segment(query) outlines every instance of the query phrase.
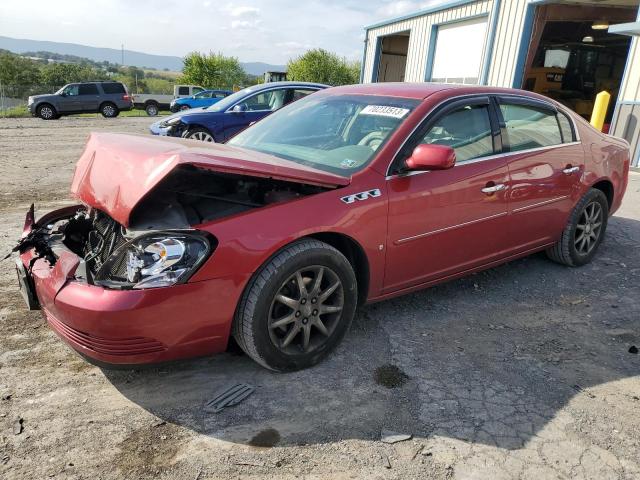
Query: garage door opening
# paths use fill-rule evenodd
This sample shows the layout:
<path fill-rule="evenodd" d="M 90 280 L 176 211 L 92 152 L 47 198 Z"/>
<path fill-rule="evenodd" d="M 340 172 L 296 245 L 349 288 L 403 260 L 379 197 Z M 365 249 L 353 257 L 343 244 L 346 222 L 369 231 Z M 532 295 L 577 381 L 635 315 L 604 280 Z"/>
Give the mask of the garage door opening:
<path fill-rule="evenodd" d="M 407 57 L 409 44 L 410 32 L 408 31 L 380 38 L 379 55 L 379 63 L 377 77 L 377 82 L 400 82 L 404 81 L 407 62 Z"/>
<path fill-rule="evenodd" d="M 545 5 L 537 9 L 534 21 L 532 38 L 527 57 L 527 66 L 523 80 L 523 88 L 555 99 L 587 119 L 591 116 L 596 95 L 603 90 L 611 94 L 611 100 L 605 121 L 606 126 L 610 123 L 624 72 L 630 46 L 630 37 L 612 34 L 607 31 L 609 24 L 623 23 L 636 20 L 637 8 L 607 7 L 581 7 L 569 5 Z"/>

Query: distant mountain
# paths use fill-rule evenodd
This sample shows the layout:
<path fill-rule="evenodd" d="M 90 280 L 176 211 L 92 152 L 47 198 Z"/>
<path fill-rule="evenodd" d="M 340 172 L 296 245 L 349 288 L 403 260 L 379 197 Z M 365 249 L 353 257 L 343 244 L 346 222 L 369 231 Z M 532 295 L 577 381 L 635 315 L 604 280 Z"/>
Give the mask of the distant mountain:
<path fill-rule="evenodd" d="M 45 51 L 87 58 L 98 62 L 105 61 L 120 64 L 122 60 L 122 51 L 118 49 L 93 47 L 79 44 L 21 39 L 0 36 L 0 49 L 5 49 L 17 53 L 21 53 L 37 51 Z M 124 64 L 143 68 L 143 67 L 161 70 L 182 71 L 182 57 L 150 54 L 124 49 Z M 254 75 L 261 75 L 266 71 L 285 71 L 286 67 L 282 65 L 273 65 L 260 62 L 252 62 L 240 63 L 247 74 Z"/>

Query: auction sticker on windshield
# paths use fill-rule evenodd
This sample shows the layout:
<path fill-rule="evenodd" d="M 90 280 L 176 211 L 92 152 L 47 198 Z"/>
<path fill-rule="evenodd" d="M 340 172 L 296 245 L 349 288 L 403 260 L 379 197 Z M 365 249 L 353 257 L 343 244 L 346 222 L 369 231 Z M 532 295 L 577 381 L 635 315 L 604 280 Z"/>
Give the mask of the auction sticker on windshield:
<path fill-rule="evenodd" d="M 368 115 L 385 116 L 399 119 L 404 117 L 409 111 L 409 109 L 390 106 L 368 105 L 359 114 Z"/>

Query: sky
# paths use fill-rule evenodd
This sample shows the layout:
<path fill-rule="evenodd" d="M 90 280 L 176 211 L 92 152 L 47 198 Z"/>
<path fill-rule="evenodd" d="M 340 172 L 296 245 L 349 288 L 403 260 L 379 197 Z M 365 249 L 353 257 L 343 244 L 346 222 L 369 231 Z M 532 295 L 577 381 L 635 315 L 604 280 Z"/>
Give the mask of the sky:
<path fill-rule="evenodd" d="M 225 0 L 25 0 L 17 1 L 3 0 L 0 6 L 0 35 L 17 38 L 75 43 L 98 47 L 119 48 L 123 43 L 126 49 L 156 54 L 182 56 L 191 51 L 218 52 L 237 57 L 243 62 L 258 61 L 275 64 L 285 64 L 288 59 L 299 55 L 311 48 L 323 48 L 352 60 L 360 60 L 363 50 L 364 26 L 438 4 L 444 0 L 341 0 L 239 0 L 232 2 Z"/>

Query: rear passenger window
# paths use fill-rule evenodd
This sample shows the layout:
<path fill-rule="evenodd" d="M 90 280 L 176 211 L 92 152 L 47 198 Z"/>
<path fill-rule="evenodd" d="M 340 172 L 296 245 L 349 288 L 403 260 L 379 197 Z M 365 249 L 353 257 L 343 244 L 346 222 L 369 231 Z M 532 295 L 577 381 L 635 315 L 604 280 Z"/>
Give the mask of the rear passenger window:
<path fill-rule="evenodd" d="M 513 152 L 538 148 L 562 144 L 563 140 L 556 114 L 553 112 L 526 105 L 512 104 L 500 102 L 500 107 L 504 121 L 506 125 L 509 151 Z"/>
<path fill-rule="evenodd" d="M 102 83 L 102 88 L 105 94 L 123 94 L 125 93 L 125 89 L 123 84 L 114 82 L 112 83 Z"/>
<path fill-rule="evenodd" d="M 558 112 L 557 116 L 560 127 L 562 138 L 563 143 L 569 143 L 575 141 L 575 138 L 573 130 L 572 123 L 568 117 L 565 113 Z"/>
<path fill-rule="evenodd" d="M 494 154 L 488 105 L 468 105 L 446 114 L 438 119 L 422 140 L 421 144 L 434 144 L 451 146 L 456 151 L 456 162 L 460 163 Z"/>
<path fill-rule="evenodd" d="M 178 95 L 184 95 L 188 96 L 189 94 L 189 87 L 187 86 L 182 86 L 178 88 Z M 194 88 L 194 93 L 198 93 L 195 90 Z"/>
<path fill-rule="evenodd" d="M 79 95 L 98 95 L 98 90 L 96 85 L 94 84 L 80 84 L 79 89 Z"/>

